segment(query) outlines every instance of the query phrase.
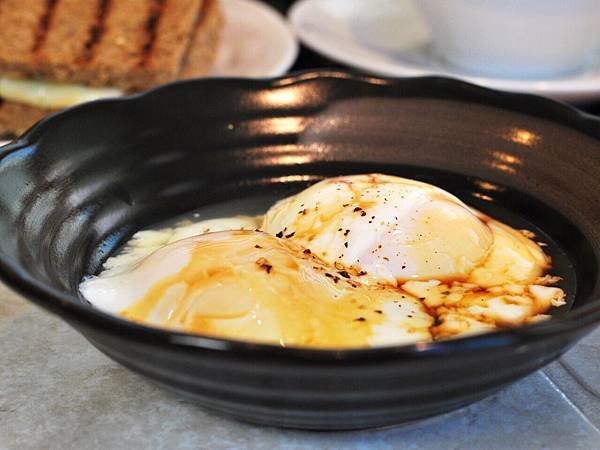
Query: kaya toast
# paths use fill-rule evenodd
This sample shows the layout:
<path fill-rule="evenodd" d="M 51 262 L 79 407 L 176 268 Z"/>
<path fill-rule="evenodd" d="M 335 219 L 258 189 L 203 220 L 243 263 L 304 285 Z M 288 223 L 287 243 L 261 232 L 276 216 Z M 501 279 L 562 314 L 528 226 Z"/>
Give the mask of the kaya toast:
<path fill-rule="evenodd" d="M 108 87 L 127 93 L 138 91 L 183 77 L 187 78 L 201 76 L 207 73 L 216 54 L 222 22 L 218 0 L 0 0 L 0 75 L 4 78 L 23 80 L 39 80 L 101 88 Z M 65 106 L 41 104 L 26 100 L 2 98 L 0 102 L 0 135 L 13 135 L 21 133 L 42 117 Z"/>

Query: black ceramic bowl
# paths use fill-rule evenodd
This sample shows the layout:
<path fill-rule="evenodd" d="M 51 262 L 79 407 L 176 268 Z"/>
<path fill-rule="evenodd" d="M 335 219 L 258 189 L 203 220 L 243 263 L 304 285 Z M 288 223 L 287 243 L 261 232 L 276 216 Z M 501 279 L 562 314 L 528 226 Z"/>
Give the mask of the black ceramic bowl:
<path fill-rule="evenodd" d="M 319 429 L 347 429 L 394 424 L 446 412 L 486 396 L 557 358 L 600 320 L 598 262 L 600 258 L 600 122 L 566 106 L 539 97 L 502 93 L 444 78 L 390 79 L 361 77 L 341 72 L 309 72 L 271 81 L 215 79 L 175 83 L 135 97 L 84 104 L 43 121 L 0 153 L 0 267 L 2 279 L 29 299 L 66 320 L 100 350 L 132 370 L 209 408 L 244 420 L 282 426 Z M 84 275 L 94 273 L 105 258 L 136 230 L 193 210 L 248 212 L 263 202 L 295 192 L 324 176 L 374 171 L 408 176 L 441 185 L 470 204 L 516 226 L 536 230 L 555 260 L 554 272 L 563 275 L 571 304 L 556 311 L 554 320 L 527 327 L 444 342 L 360 350 L 327 351 L 252 344 L 148 328 L 101 313 L 82 300 L 76 287 Z"/>

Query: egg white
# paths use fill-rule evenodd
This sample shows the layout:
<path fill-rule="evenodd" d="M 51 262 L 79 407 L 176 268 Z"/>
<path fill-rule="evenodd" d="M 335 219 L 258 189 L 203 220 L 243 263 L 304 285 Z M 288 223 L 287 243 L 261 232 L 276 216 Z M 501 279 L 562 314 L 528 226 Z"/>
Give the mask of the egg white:
<path fill-rule="evenodd" d="M 493 242 L 492 231 L 480 218 L 457 198 L 442 189 L 418 181 L 378 174 L 336 177 L 324 180 L 295 195 L 277 203 L 266 213 L 262 228 L 269 233 L 289 236 L 332 264 L 336 262 L 363 270 L 376 280 L 391 283 L 412 279 L 450 278 L 465 277 L 485 258 Z"/>
<path fill-rule="evenodd" d="M 360 278 L 331 268 L 313 255 L 305 253 L 303 248 L 265 233 L 254 231 L 231 231 L 202 234 L 170 243 L 153 252 L 126 271 L 106 273 L 83 282 L 80 287 L 82 294 L 97 307 L 108 312 L 122 315 L 129 319 L 156 326 L 259 342 L 274 342 L 284 346 L 309 346 L 320 347 L 385 345 L 431 340 L 429 328 L 434 322 L 419 299 L 402 292 L 361 283 Z"/>
<path fill-rule="evenodd" d="M 145 230 L 136 232 L 118 255 L 108 258 L 103 267 L 103 277 L 129 271 L 135 265 L 154 252 L 170 244 L 186 238 L 211 232 L 234 230 L 253 230 L 258 228 L 262 221 L 262 217 L 250 216 L 235 216 L 237 217 L 215 218 L 196 222 L 182 221 L 175 226 L 153 230 Z"/>

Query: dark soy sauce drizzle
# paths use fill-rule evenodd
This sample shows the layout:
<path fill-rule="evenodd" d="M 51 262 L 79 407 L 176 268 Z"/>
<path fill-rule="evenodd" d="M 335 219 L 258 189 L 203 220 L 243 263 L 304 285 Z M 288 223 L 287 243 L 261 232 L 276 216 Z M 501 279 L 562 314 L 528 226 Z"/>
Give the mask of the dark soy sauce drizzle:
<path fill-rule="evenodd" d="M 566 218 L 550 214 L 552 211 L 538 201 L 519 192 L 487 181 L 430 169 L 399 167 L 361 165 L 360 170 L 348 171 L 344 173 L 361 173 L 378 172 L 421 180 L 443 188 L 455 195 L 468 205 L 514 228 L 532 231 L 536 236 L 534 240 L 546 244 L 542 249 L 551 257 L 553 262 L 550 274 L 560 276 L 563 280 L 556 285 L 565 291 L 567 304 L 559 308 L 552 308 L 549 313 L 557 317 L 563 315 L 570 310 L 579 292 L 579 278 L 574 255 L 562 246 L 553 236 L 558 229 L 563 230 L 564 238 L 571 237 L 574 227 L 571 223 L 563 224 Z M 274 184 L 267 178 L 240 181 L 231 185 L 222 185 L 212 201 L 186 214 L 155 224 L 143 229 L 156 229 L 173 226 L 183 220 L 198 221 L 212 218 L 262 214 L 277 200 L 298 192 L 319 179 L 340 174 L 336 172 L 322 176 L 310 175 L 310 181 L 298 181 Z M 546 225 L 553 223 L 552 231 L 547 232 Z M 531 217 L 526 217 L 523 211 L 528 211 Z M 254 195 L 246 195 L 251 191 Z"/>

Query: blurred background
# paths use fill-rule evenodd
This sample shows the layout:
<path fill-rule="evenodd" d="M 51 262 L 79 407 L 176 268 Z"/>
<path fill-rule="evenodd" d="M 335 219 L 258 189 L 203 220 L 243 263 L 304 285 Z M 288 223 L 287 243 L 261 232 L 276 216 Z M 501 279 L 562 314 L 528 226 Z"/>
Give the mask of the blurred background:
<path fill-rule="evenodd" d="M 436 75 L 451 77 L 499 90 L 537 94 L 573 104 L 591 113 L 600 114 L 600 5 L 597 0 L 507 0 L 438 2 L 433 0 L 193 0 L 184 2 L 156 0 L 123 0 L 84 2 L 73 0 L 28 0 L 24 2 L 4 0 L 0 9 L 0 134 L 6 137 L 17 136 L 48 114 L 85 101 L 138 92 L 177 79 L 211 77 L 272 78 L 291 72 L 312 69 L 344 69 L 378 76 L 409 77 Z"/>
<path fill-rule="evenodd" d="M 565 46 L 556 50 L 572 54 L 578 42 L 575 30 L 581 31 L 581 39 L 588 43 L 592 48 L 582 65 L 565 73 L 554 73 L 521 77 L 505 73 L 495 76 L 482 77 L 440 61 L 439 55 L 431 55 L 430 42 L 422 43 L 429 38 L 423 28 L 430 27 L 433 22 L 423 23 L 423 11 L 415 11 L 413 0 L 352 0 L 348 1 L 324 0 L 260 0 L 288 18 L 299 37 L 299 54 L 290 71 L 323 68 L 339 68 L 391 76 L 438 74 L 458 77 L 490 87 L 520 92 L 527 92 L 547 96 L 573 104 L 589 113 L 600 114 L 600 79 L 597 67 L 600 56 L 600 13 L 598 9 L 600 2 L 589 1 L 559 2 L 521 2 L 505 1 L 506 11 L 491 11 L 493 21 L 501 25 L 501 39 L 505 40 L 511 32 L 510 23 L 514 23 L 520 9 L 526 20 L 525 4 L 534 4 L 531 21 L 542 23 L 555 13 L 555 23 L 548 23 L 548 35 L 556 37 L 556 42 L 545 42 L 547 47 Z M 341 42 L 324 43 L 316 47 L 307 45 L 305 37 L 309 35 L 313 24 L 303 23 L 298 10 L 303 9 L 310 13 L 320 7 L 339 8 L 333 13 L 340 21 L 334 25 L 348 25 L 351 29 L 330 31 L 334 39 L 341 37 L 344 32 L 352 35 L 361 46 L 370 47 L 370 53 L 352 55 L 356 64 L 348 64 L 348 54 L 343 51 Z M 469 11 L 459 11 L 459 4 L 469 2 L 427 2 L 447 17 L 452 17 Z M 524 27 L 527 38 L 538 36 L 539 41 L 548 40 L 548 36 L 539 36 L 539 30 L 531 30 L 529 21 L 514 25 Z M 525 44 L 521 36 L 514 36 L 517 43 L 507 42 L 507 51 L 513 54 Z M 368 64 L 371 70 L 360 68 L 360 57 L 374 57 Z M 576 9 L 591 8 L 593 12 L 584 20 Z M 547 57 L 558 60 L 565 55 L 554 53 Z M 467 39 L 466 46 L 473 47 L 477 39 Z M 338 46 L 338 50 L 325 56 L 324 51 Z M 560 35 L 561 27 L 565 29 L 565 35 Z M 452 4 L 453 8 L 449 8 L 443 3 Z M 556 3 L 556 12 L 550 11 Z M 464 27 L 464 22 L 455 24 Z M 322 20 L 327 27 L 326 19 Z"/>

